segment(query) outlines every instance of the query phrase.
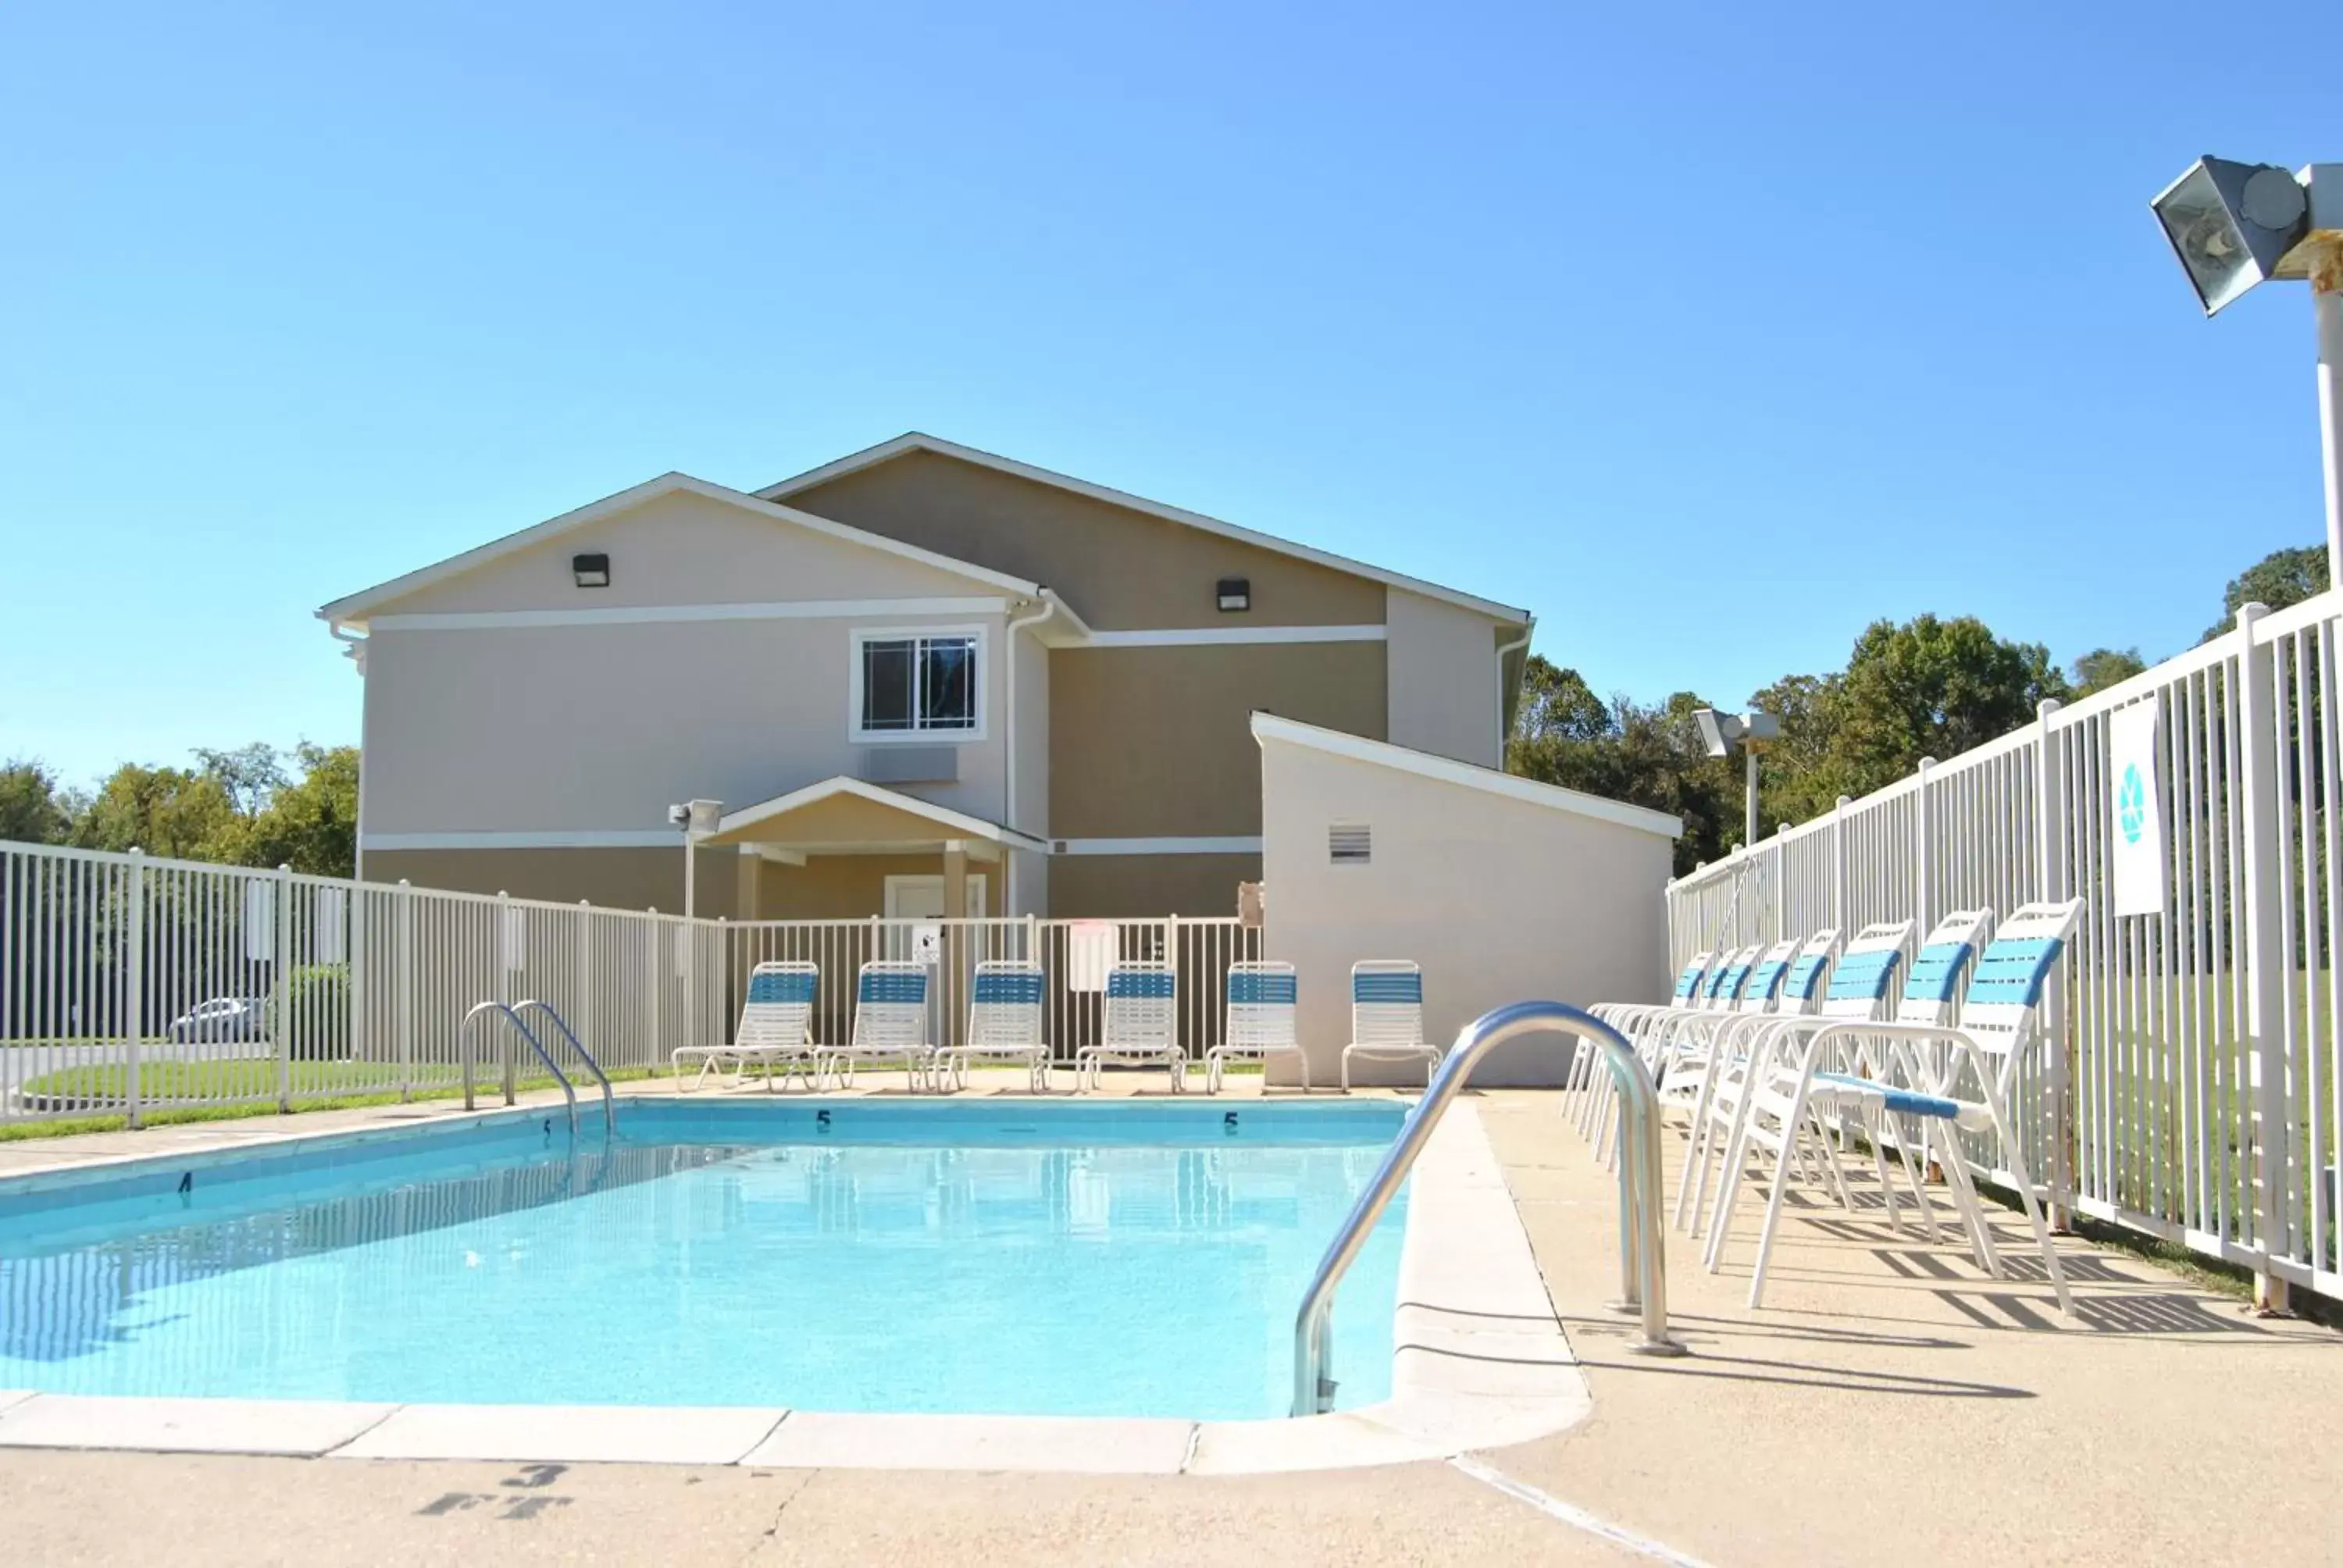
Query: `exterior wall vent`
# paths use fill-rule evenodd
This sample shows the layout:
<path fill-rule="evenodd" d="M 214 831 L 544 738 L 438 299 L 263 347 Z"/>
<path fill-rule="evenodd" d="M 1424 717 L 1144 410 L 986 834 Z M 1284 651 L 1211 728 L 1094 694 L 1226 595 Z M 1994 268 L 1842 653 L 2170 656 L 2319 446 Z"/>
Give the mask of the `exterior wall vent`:
<path fill-rule="evenodd" d="M 1337 823 L 1330 826 L 1328 832 L 1329 859 L 1333 865 L 1366 865 L 1372 861 L 1372 829 L 1370 825 L 1362 823 Z"/>

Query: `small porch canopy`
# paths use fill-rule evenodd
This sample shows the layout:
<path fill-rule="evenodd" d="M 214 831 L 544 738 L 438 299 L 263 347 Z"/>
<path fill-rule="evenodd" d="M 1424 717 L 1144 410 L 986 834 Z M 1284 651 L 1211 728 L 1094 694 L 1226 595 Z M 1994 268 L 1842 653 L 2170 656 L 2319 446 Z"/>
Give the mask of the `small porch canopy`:
<path fill-rule="evenodd" d="M 760 803 L 724 813 L 715 831 L 699 841 L 706 849 L 738 848 L 743 859 L 742 918 L 881 913 L 887 872 L 914 869 L 940 877 L 944 910 L 956 915 L 968 908 L 969 862 L 998 865 L 1010 849 L 1048 853 L 1047 842 L 991 821 L 857 779 L 839 775 Z M 801 877 L 784 874 L 778 883 L 750 874 L 759 862 L 771 867 L 825 869 L 826 875 Z M 1006 912 L 1004 877 L 995 874 L 984 903 Z M 794 894 L 820 902 L 819 910 Z"/>

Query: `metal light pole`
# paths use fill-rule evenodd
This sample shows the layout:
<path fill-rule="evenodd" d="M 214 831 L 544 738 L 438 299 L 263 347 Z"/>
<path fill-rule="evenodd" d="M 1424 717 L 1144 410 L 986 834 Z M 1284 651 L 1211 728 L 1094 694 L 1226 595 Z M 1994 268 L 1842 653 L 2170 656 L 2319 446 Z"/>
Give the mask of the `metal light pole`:
<path fill-rule="evenodd" d="M 699 842 L 719 829 L 723 809 L 721 801 L 696 799 L 685 804 L 671 805 L 668 810 L 669 821 L 682 830 L 684 853 L 684 890 L 683 911 L 686 919 L 696 918 L 696 857 Z"/>
<path fill-rule="evenodd" d="M 2310 165 L 2295 173 L 2273 165 L 2253 165 L 2205 156 L 2150 203 L 2208 317 L 2267 279 L 2306 279 L 2311 287 L 2318 347 L 2317 377 L 2321 418 L 2324 493 L 2330 588 L 2343 588 L 2343 164 Z"/>
<path fill-rule="evenodd" d="M 1710 756 L 1723 758 L 1738 744 L 1745 756 L 1745 849 L 1754 849 L 1758 838 L 1760 779 L 1758 754 L 1763 746 L 1779 737 L 1779 721 L 1773 716 L 1755 709 L 1743 715 L 1723 714 L 1713 709 L 1700 709 L 1694 715 Z"/>

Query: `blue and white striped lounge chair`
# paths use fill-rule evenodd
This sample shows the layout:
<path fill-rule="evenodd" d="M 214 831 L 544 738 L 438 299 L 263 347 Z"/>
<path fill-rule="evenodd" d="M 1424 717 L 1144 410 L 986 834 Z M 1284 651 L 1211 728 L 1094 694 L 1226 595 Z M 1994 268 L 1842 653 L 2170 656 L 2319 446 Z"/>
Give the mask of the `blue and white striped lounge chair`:
<path fill-rule="evenodd" d="M 809 961 L 768 961 L 754 966 L 732 1044 L 678 1048 L 670 1056 L 679 1091 L 687 1088 L 681 1076 L 687 1059 L 698 1058 L 701 1068 L 689 1087 L 696 1087 L 722 1064 L 731 1064 L 737 1084 L 750 1065 L 763 1065 L 768 1090 L 772 1087 L 772 1068 L 781 1066 L 784 1085 L 789 1076 L 810 1071 L 809 1024 L 819 985 L 819 969 Z"/>
<path fill-rule="evenodd" d="M 1228 1060 L 1265 1060 L 1272 1055 L 1290 1054 L 1299 1062 L 1303 1091 L 1310 1089 L 1308 1061 L 1299 1044 L 1296 1023 L 1298 989 L 1295 966 L 1283 960 L 1234 961 L 1228 969 L 1224 986 L 1225 1010 L 1223 1041 L 1209 1049 L 1205 1059 L 1207 1092 L 1217 1092 Z"/>
<path fill-rule="evenodd" d="M 835 1078 L 841 1085 L 850 1082 L 858 1064 L 901 1060 L 914 1091 L 932 1067 L 933 1053 L 929 1023 L 929 968 L 917 960 L 873 960 L 863 963 L 858 975 L 855 1009 L 848 1044 L 816 1047 L 814 1053 L 817 1083 Z"/>
<path fill-rule="evenodd" d="M 950 1088 L 964 1087 L 968 1065 L 979 1060 L 1021 1062 L 1028 1068 L 1030 1087 L 1036 1093 L 1046 1091 L 1049 1054 L 1041 1028 L 1046 981 L 1041 964 L 1028 960 L 994 960 L 979 962 L 974 974 L 966 1036 L 960 1045 L 938 1050 L 933 1055 L 939 1079 L 948 1076 Z"/>
<path fill-rule="evenodd" d="M 1102 1065 L 1164 1066 L 1170 1071 L 1172 1092 L 1182 1092 L 1186 1062 L 1177 1031 L 1177 977 L 1172 966 L 1163 961 L 1118 960 L 1108 967 L 1100 1040 L 1079 1049 L 1076 1055 L 1077 1087 L 1096 1090 Z"/>
<path fill-rule="evenodd" d="M 1352 1039 L 1340 1056 L 1341 1084 L 1346 1093 L 1351 1087 L 1351 1064 L 1354 1056 L 1369 1060 L 1421 1060 L 1427 1065 L 1427 1081 L 1443 1058 L 1443 1050 L 1424 1038 L 1421 966 L 1413 960 L 1371 960 L 1356 961 L 1352 968 Z"/>
<path fill-rule="evenodd" d="M 1978 1265 L 1996 1279 L 2005 1275 L 1958 1132 L 1994 1134 L 2062 1310 L 2072 1312 L 2071 1294 L 2036 1197 L 2010 1110 L 2020 1059 L 2036 1042 L 2040 1000 L 2080 916 L 2082 900 L 2025 905 L 2006 920 L 1969 969 L 1975 933 L 1960 952 L 1949 952 L 1933 937 L 1914 964 L 1906 996 L 1914 1016 L 1883 1023 L 1838 1025 L 1813 1032 L 1791 1060 L 1782 1060 L 1769 1087 L 1788 1092 L 1777 1122 L 1795 1128 L 1815 1097 L 1852 1103 L 1916 1129 L 1919 1157 L 1940 1162 Z M 1782 1210 L 1786 1171 L 1778 1159 L 1752 1281 L 1751 1305 L 1760 1305 L 1767 1258 Z M 1824 1066 L 1835 1035 L 1861 1040 L 1855 1071 Z"/>

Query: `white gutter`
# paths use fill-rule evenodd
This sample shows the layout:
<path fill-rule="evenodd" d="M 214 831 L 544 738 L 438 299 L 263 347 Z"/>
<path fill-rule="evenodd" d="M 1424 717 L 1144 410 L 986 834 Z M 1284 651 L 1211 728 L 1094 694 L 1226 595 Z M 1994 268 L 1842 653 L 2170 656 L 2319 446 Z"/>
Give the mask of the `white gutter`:
<path fill-rule="evenodd" d="M 345 630 L 346 622 L 327 621 L 329 633 L 337 640 L 345 644 L 345 656 L 352 660 L 360 677 L 364 678 L 366 638 Z"/>
<path fill-rule="evenodd" d="M 1045 587 L 1040 590 L 1041 607 L 1039 613 L 1008 621 L 1006 628 L 1007 651 L 1005 664 L 1004 786 L 1003 825 L 1015 831 L 1017 765 L 1016 650 L 1021 630 L 1039 626 L 1052 618 L 1061 608 L 1055 595 Z M 1007 906 L 1005 885 L 1003 909 Z"/>
<path fill-rule="evenodd" d="M 1493 767 L 1501 771 L 1505 768 L 1505 738 L 1503 664 L 1507 656 L 1526 647 L 1531 640 L 1534 630 L 1534 615 L 1524 623 L 1522 635 L 1518 639 L 1500 646 L 1497 651 L 1498 678 L 1496 699 L 1497 748 Z"/>

